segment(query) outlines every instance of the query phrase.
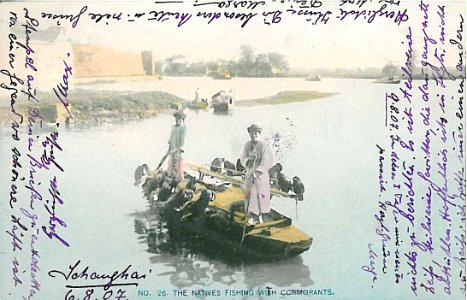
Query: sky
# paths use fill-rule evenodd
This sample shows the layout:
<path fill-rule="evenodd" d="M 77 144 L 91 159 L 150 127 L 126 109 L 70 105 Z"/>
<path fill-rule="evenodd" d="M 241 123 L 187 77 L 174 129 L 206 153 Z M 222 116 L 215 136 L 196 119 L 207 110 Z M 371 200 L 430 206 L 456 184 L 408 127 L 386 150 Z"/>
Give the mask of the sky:
<path fill-rule="evenodd" d="M 371 25 L 362 20 L 341 22 L 332 18 L 327 25 L 313 25 L 300 17 L 284 17 L 280 24 L 265 25 L 259 17 L 250 22 L 245 28 L 240 28 L 240 22 L 229 22 L 217 20 L 208 25 L 202 20 L 193 18 L 178 29 L 174 21 L 162 23 L 152 21 L 124 22 L 106 24 L 95 24 L 82 18 L 76 28 L 72 28 L 67 21 L 62 22 L 65 34 L 62 39 L 76 43 L 88 43 L 104 45 L 126 50 L 152 50 L 155 60 L 162 59 L 178 54 L 183 55 L 187 62 L 238 59 L 241 45 L 250 45 L 256 53 L 276 52 L 286 56 L 291 68 L 353 68 L 382 67 L 389 62 L 401 65 L 405 60 L 405 47 L 402 43 L 409 27 L 420 28 L 422 15 L 418 7 L 419 1 L 401 1 L 405 2 L 395 9 L 403 9 L 407 7 L 412 14 L 409 21 L 397 27 L 391 20 L 376 19 Z M 88 11 L 102 12 L 114 12 L 123 11 L 127 13 L 167 10 L 189 12 L 194 6 L 190 3 L 158 6 L 151 1 L 138 2 L 104 1 L 68 1 L 66 6 L 53 1 L 36 2 L 29 6 L 43 27 L 55 25 L 54 21 L 40 19 L 40 12 L 77 14 L 84 5 L 88 5 Z M 445 19 L 446 32 L 453 35 L 458 24 L 457 11 L 465 11 L 465 1 L 454 0 L 450 1 L 435 1 L 448 7 Z M 436 5 L 432 3 L 430 9 L 430 26 L 435 36 L 440 19 L 436 14 Z M 339 14 L 339 1 L 327 1 L 335 15 Z M 266 7 L 272 10 L 278 8 L 284 9 L 289 7 L 271 2 Z M 422 31 L 413 32 L 417 39 L 421 41 Z M 455 58 L 448 57 L 448 64 L 455 64 Z M 2 10 L 2 22 L 5 22 L 5 10 Z M 371 4 L 368 9 L 381 6 L 377 4 Z M 345 9 L 357 9 L 357 6 L 350 6 Z M 206 11 L 214 11 L 211 5 Z M 17 2 L 6 5 L 19 5 Z"/>

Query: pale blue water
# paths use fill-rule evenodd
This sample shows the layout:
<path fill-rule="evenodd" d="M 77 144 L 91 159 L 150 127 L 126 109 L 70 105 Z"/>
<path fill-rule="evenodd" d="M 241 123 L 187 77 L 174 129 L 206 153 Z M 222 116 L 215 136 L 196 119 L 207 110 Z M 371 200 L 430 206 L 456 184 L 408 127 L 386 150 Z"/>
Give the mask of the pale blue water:
<path fill-rule="evenodd" d="M 367 242 L 375 241 L 373 215 L 376 211 L 378 163 L 376 143 L 386 143 L 384 93 L 398 90 L 398 85 L 382 85 L 359 79 L 325 79 L 319 83 L 300 81 L 289 79 L 280 81 L 282 90 L 307 89 L 321 89 L 339 93 L 331 97 L 307 102 L 249 107 L 236 107 L 230 115 L 214 115 L 212 111 L 187 112 L 186 161 L 208 165 L 213 158 L 220 157 L 235 161 L 248 137 L 246 129 L 253 122 L 263 126 L 262 138 L 268 138 L 277 133 L 281 134 L 279 160 L 284 166 L 283 172 L 290 176 L 299 175 L 306 186 L 305 202 L 299 203 L 297 213 L 294 200 L 273 199 L 275 209 L 292 218 L 295 225 L 314 239 L 311 249 L 298 257 L 279 262 L 253 265 L 228 265 L 221 261 L 187 252 L 183 255 L 149 253 L 144 239 L 134 232 L 134 217 L 129 214 L 146 209 L 140 189 L 133 186 L 134 168 L 144 162 L 155 168 L 165 151 L 173 117 L 165 113 L 151 119 L 121 124 L 105 124 L 87 129 L 60 129 L 60 144 L 65 151 L 56 154 L 66 172 L 59 174 L 60 192 L 65 204 L 57 209 L 61 218 L 67 222 L 67 229 L 59 229 L 72 246 L 68 250 L 42 236 L 39 241 L 42 291 L 38 299 L 62 299 L 66 291 L 64 280 L 48 278 L 45 271 L 55 268 L 64 269 L 78 259 L 100 271 L 118 270 L 130 264 L 137 270 L 152 273 L 136 288 L 129 288 L 130 299 L 163 299 L 156 296 L 154 290 L 166 289 L 169 293 L 173 288 L 238 289 L 251 289 L 272 287 L 279 291 L 283 289 L 332 289 L 335 299 L 404 299 L 410 295 L 407 286 L 387 289 L 383 283 L 391 284 L 391 278 L 380 278 L 380 284 L 371 289 L 369 276 L 359 269 L 368 261 Z M 8 278 L 0 283 L 0 298 L 10 299 L 3 293 L 10 284 L 10 238 L 4 235 L 1 241 L 2 273 Z M 265 80 L 243 80 L 249 91 L 243 91 L 244 98 L 257 93 L 263 95 L 272 94 L 265 87 L 278 85 Z M 10 228 L 8 203 L 5 199 L 1 204 L 0 216 L 2 228 Z M 0 174 L 0 184 L 3 198 L 8 199 L 9 168 Z M 0 166 L 10 166 L 10 147 L 2 147 Z M 136 297 L 137 289 L 147 289 L 154 293 L 152 297 Z M 1 146 L 9 145 L 8 130 L 2 129 Z M 240 90 L 242 82 L 235 82 L 235 91 Z M 257 85 L 261 85 L 262 93 L 254 92 Z M 210 85 L 229 84 L 214 82 Z M 115 85 L 117 91 L 123 86 Z M 154 88 L 145 85 L 146 90 Z"/>

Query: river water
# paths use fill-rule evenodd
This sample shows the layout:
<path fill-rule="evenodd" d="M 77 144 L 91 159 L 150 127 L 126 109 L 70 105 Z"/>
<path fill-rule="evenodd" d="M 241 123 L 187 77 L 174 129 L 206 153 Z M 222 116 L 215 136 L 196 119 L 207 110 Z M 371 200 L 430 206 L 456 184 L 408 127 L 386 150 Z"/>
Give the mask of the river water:
<path fill-rule="evenodd" d="M 67 228 L 61 231 L 71 245 L 68 249 L 52 243 L 42 236 L 38 245 L 43 250 L 41 270 L 65 269 L 79 259 L 98 270 L 118 270 L 131 263 L 135 269 L 145 271 L 152 269 L 148 279 L 140 283 L 138 289 L 149 289 L 156 300 L 155 291 L 165 289 L 170 294 L 173 288 L 240 289 L 272 287 L 276 289 L 332 289 L 336 299 L 374 299 L 375 295 L 383 295 L 387 292 L 377 286 L 371 289 L 369 277 L 360 267 L 368 261 L 368 241 L 373 238 L 374 223 L 371 219 L 375 211 L 374 199 L 378 192 L 378 161 L 376 144 L 387 139 L 385 124 L 385 93 L 399 90 L 397 85 L 383 85 L 360 79 L 324 79 L 319 82 L 311 82 L 300 79 L 235 79 L 219 82 L 208 78 L 166 78 L 160 81 L 120 83 L 92 85 L 86 88 L 140 91 L 163 90 L 187 99 L 193 99 L 195 88 L 200 87 L 200 97 L 208 97 L 218 90 L 233 90 L 239 100 L 271 95 L 288 90 L 312 90 L 334 92 L 333 96 L 306 102 L 248 107 L 236 107 L 229 115 L 216 115 L 211 111 L 189 111 L 187 116 L 186 161 L 207 165 L 214 157 L 223 157 L 234 162 L 248 139 L 246 128 L 253 122 L 263 127 L 262 138 L 269 139 L 278 133 L 280 138 L 275 149 L 276 161 L 282 163 L 284 173 L 290 177 L 298 174 L 305 185 L 304 201 L 296 206 L 293 200 L 274 198 L 272 207 L 293 219 L 295 225 L 314 239 L 310 250 L 297 257 L 277 262 L 253 264 L 229 264 L 219 259 L 188 251 L 153 253 L 149 252 L 144 237 L 134 231 L 134 214 L 145 210 L 147 206 L 139 188 L 132 186 L 135 167 L 145 162 L 154 168 L 165 152 L 173 117 L 165 113 L 151 119 L 120 124 L 105 124 L 87 129 L 60 128 L 60 144 L 63 149 L 57 156 L 65 172 L 59 174 L 60 191 L 64 204 L 60 209 L 60 217 L 67 222 Z M 62 299 L 66 290 L 61 288 L 63 281 L 51 278 L 42 272 L 40 279 L 43 286 L 61 286 L 55 289 L 45 288 L 41 299 Z M 2 148 L 1 165 L 9 165 L 9 149 Z M 1 217 L 9 229 L 7 210 L 2 208 Z M 9 139 L 8 130 L 3 130 L 1 140 L 3 146 Z M 1 187 L 8 187 L 8 180 L 2 172 Z M 135 289 L 131 290 L 130 299 L 138 299 Z M 390 295 L 388 300 L 398 293 L 396 288 Z"/>

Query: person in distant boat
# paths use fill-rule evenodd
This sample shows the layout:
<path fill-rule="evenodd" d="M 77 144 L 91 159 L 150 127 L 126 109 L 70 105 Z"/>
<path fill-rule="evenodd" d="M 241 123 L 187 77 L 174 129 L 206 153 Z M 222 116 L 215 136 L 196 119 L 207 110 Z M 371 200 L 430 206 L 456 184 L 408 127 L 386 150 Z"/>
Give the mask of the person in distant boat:
<path fill-rule="evenodd" d="M 184 145 L 186 133 L 186 127 L 184 123 L 185 117 L 186 119 L 186 114 L 181 111 L 178 111 L 173 114 L 175 118 L 175 124 L 172 126 L 169 141 L 169 146 L 167 152 L 169 160 L 168 163 L 168 170 L 170 174 L 176 178 L 180 183 L 184 178 L 184 172 L 183 159 L 182 155 L 184 152 Z"/>
<path fill-rule="evenodd" d="M 196 88 L 195 93 L 195 97 L 193 103 L 195 103 L 195 104 L 199 102 L 200 98 L 199 97 L 199 88 Z"/>
<path fill-rule="evenodd" d="M 259 135 L 262 130 L 258 125 L 253 124 L 247 128 L 251 139 L 245 145 L 240 159 L 241 163 L 246 169 L 244 187 L 247 197 L 245 205 L 249 224 L 253 225 L 259 222 L 261 223 L 264 215 L 269 213 L 271 209 L 270 196 L 270 185 L 269 170 L 272 166 L 273 159 L 273 155 L 271 150 L 265 142 L 258 140 Z"/>

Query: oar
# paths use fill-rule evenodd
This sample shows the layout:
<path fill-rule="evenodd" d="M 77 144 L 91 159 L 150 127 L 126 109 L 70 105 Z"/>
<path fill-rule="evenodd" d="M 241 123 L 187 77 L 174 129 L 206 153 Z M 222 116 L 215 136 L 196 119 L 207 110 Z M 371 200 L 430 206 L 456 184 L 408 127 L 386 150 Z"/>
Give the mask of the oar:
<path fill-rule="evenodd" d="M 164 155 L 156 169 L 156 171 L 159 170 L 162 165 L 165 161 L 169 153 L 167 151 L 165 155 Z"/>
<path fill-rule="evenodd" d="M 243 225 L 242 237 L 240 245 L 241 248 L 243 246 L 244 238 L 245 240 L 246 231 L 246 227 L 248 220 L 248 219 L 247 217 Z"/>
<path fill-rule="evenodd" d="M 237 179 L 238 178 L 233 178 L 229 176 L 215 172 L 201 166 L 190 163 L 185 163 L 186 166 L 201 173 L 215 177 L 216 177 L 222 180 L 228 181 L 232 183 L 237 184 L 241 186 L 244 183 L 243 180 Z M 295 198 L 295 195 L 292 194 L 292 195 L 282 191 L 275 189 L 271 189 L 271 193 L 274 195 L 279 196 L 290 198 Z"/>

